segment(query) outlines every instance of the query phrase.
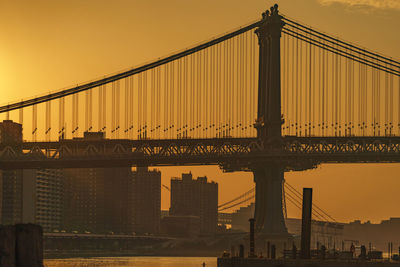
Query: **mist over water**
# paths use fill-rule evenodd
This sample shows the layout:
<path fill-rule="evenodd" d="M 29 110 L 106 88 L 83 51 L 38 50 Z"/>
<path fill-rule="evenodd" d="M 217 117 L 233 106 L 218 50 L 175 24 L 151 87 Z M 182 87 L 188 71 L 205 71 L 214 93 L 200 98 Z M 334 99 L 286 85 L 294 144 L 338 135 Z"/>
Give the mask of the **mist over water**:
<path fill-rule="evenodd" d="M 47 267 L 117 267 L 124 266 L 147 267 L 201 267 L 204 262 L 207 267 L 217 267 L 217 259 L 214 257 L 108 257 L 106 258 L 85 258 L 63 259 L 53 259 L 44 261 L 44 266 Z"/>

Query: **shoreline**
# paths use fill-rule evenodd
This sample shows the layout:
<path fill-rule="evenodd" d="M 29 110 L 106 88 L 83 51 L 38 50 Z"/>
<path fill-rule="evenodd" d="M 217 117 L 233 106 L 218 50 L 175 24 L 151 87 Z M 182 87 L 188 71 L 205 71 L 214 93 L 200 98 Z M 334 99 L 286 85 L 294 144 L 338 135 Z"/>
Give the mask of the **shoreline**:
<path fill-rule="evenodd" d="M 126 251 L 80 251 L 56 252 L 44 252 L 44 260 L 70 259 L 77 258 L 95 258 L 118 257 L 217 257 L 222 254 L 219 252 L 192 250 L 184 252 L 185 251 L 180 251 L 178 254 L 176 250 L 160 252 L 156 253 L 150 252 Z"/>

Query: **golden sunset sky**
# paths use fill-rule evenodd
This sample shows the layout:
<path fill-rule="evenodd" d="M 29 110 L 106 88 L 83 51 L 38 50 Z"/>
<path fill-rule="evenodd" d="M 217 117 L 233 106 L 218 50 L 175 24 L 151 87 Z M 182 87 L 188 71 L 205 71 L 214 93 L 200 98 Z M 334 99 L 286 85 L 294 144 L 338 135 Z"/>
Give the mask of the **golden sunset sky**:
<path fill-rule="evenodd" d="M 287 0 L 277 1 L 255 0 L 95 0 L 0 0 L 0 103 L 5 103 L 63 88 L 137 65 L 187 47 L 260 18 L 261 13 L 277 2 L 283 14 L 326 32 L 395 58 L 400 59 L 400 0 Z M 400 164 L 380 164 L 358 165 L 352 164 L 334 165 L 322 165 L 315 170 L 286 174 L 286 180 L 300 190 L 304 187 L 314 187 L 314 201 L 339 221 L 368 220 L 375 222 L 392 217 L 400 217 L 400 193 Z M 216 167 L 161 167 L 163 184 L 169 185 L 169 178 L 191 170 L 195 176 L 205 175 L 219 183 L 219 202 L 222 203 L 253 187 L 252 175 L 248 173 L 223 173 Z M 169 192 L 162 190 L 162 208 L 166 210 L 169 206 Z M 288 217 L 300 217 L 300 211 L 288 204 Z"/>

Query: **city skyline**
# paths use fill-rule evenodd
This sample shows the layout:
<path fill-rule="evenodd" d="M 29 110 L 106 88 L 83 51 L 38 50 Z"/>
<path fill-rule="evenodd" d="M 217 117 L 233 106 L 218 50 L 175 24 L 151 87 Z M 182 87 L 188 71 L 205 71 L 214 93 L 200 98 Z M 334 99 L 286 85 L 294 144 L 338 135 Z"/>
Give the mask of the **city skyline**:
<path fill-rule="evenodd" d="M 48 26 L 50 21 L 57 20 L 59 15 L 67 17 L 69 13 L 60 6 L 47 6 L 60 12 L 50 15 L 44 11 L 42 20 L 36 21 L 35 17 L 25 16 L 27 11 L 22 7 L 20 13 L 22 20 L 12 25 L 22 27 L 31 19 L 35 21 L 34 26 L 42 30 L 42 36 L 35 36 L 34 31 L 22 38 L 15 37 L 7 39 L 6 46 L 0 51 L 12 51 L 5 55 L 7 64 L 0 69 L 0 75 L 8 78 L 2 79 L 1 88 L 22 88 L 11 92 L 2 89 L 2 98 L 10 101 L 32 95 L 46 93 L 47 89 L 30 89 L 34 88 L 48 88 L 52 90 L 71 84 L 88 80 L 98 76 L 131 66 L 185 47 L 219 33 L 244 24 L 253 19 L 258 19 L 259 11 L 271 5 L 268 1 L 260 1 L 247 8 L 236 2 L 228 8 L 222 8 L 222 4 L 214 9 L 206 9 L 206 4 L 198 4 L 197 8 L 186 6 L 187 10 L 179 10 L 180 17 L 171 21 L 169 14 L 177 14 L 173 9 L 174 5 L 185 8 L 178 0 L 166 9 L 155 9 L 155 16 L 151 12 L 138 16 L 146 21 L 146 25 L 136 24 L 130 21 L 130 16 L 120 16 L 126 3 L 114 6 L 116 10 L 109 10 L 116 26 L 101 24 L 109 34 L 118 28 L 112 39 L 91 52 L 88 47 L 103 42 L 102 32 L 97 31 L 99 21 L 106 18 L 107 12 L 101 9 L 90 12 L 90 19 L 85 19 L 81 11 L 90 9 L 90 2 L 82 6 L 68 5 L 79 22 L 87 27 L 79 33 L 76 23 L 58 25 L 68 35 L 56 34 L 56 29 Z M 400 215 L 395 213 L 395 204 L 398 200 L 395 191 L 399 170 L 399 165 L 370 164 L 366 165 L 323 165 L 316 170 L 286 174 L 286 179 L 293 185 L 299 187 L 315 187 L 315 200 L 338 220 L 349 221 L 356 219 L 362 219 L 375 221 Z M 392 22 L 398 13 L 397 9 L 375 9 L 371 16 L 369 7 L 362 10 L 336 4 L 321 6 L 313 1 L 304 1 L 304 5 L 294 4 L 290 6 L 286 0 L 280 2 L 283 13 L 329 32 L 337 33 L 346 40 L 352 41 L 398 58 L 400 52 L 395 49 L 399 37 L 391 36 L 389 30 L 396 25 L 390 25 L 387 33 L 379 28 Z M 220 204 L 252 187 L 252 178 L 250 174 L 238 173 L 224 174 L 215 167 L 168 167 L 161 169 L 163 183 L 173 176 L 191 170 L 196 177 L 206 175 L 220 184 Z M 21 71 L 29 77 L 30 84 L 26 84 L 14 76 L 18 69 L 12 65 L 22 66 L 24 52 L 30 54 L 25 59 L 29 64 Z M 366 25 L 354 25 L 354 29 L 342 26 L 361 18 L 364 23 L 371 23 L 369 29 L 372 34 L 363 31 Z M 121 29 L 121 25 L 128 25 L 128 29 L 135 29 L 134 34 L 123 42 L 112 40 L 131 33 Z M 82 46 L 64 39 L 67 35 L 74 38 L 78 36 L 83 37 Z M 117 50 L 124 42 L 124 47 L 118 55 L 104 57 L 104 53 Z M 76 54 L 79 61 L 69 60 L 62 51 L 68 51 L 72 54 Z M 204 16 L 205 12 L 218 13 L 220 17 L 206 16 L 210 21 L 204 25 Z M 341 21 L 333 22 L 335 13 L 345 11 Z M 165 22 L 173 32 L 164 33 L 159 29 Z M 168 197 L 163 191 L 162 202 L 164 210 L 168 205 Z M 129 6 L 135 10 L 146 10 L 146 4 L 142 3 L 137 6 Z M 40 44 L 47 44 L 47 48 L 53 47 L 53 51 L 40 50 Z M 62 56 L 55 64 L 50 52 Z M 136 44 L 137 51 L 148 51 L 144 53 L 131 52 L 136 49 L 129 48 L 129 44 Z M 162 36 L 177 36 L 171 40 L 161 42 Z M 24 29 L 16 27 L 14 33 L 25 33 Z M 35 62 L 43 67 L 32 71 Z M 325 21 L 314 23 L 325 14 Z M 79 71 L 72 70 L 78 65 L 82 66 Z M 2 34 L 11 33 L 11 26 Z M 41 52 L 34 56 L 34 48 Z M 183 19 L 189 25 L 180 25 Z M 97 55 L 102 55 L 103 58 L 95 60 Z M 25 50 L 28 45 L 32 43 L 32 48 Z M 371 215 L 371 206 L 376 209 Z M 379 33 L 381 38 L 372 37 Z M 386 18 L 382 18 L 384 13 L 388 14 Z M 377 197 L 370 196 L 379 192 Z M 86 36 L 91 32 L 95 36 Z M 339 182 L 346 186 L 339 187 Z M 302 17 L 306 13 L 311 16 Z M 60 45 L 64 41 L 68 44 Z M 150 42 L 152 46 L 146 48 Z M 23 54 L 17 56 L 18 51 Z"/>

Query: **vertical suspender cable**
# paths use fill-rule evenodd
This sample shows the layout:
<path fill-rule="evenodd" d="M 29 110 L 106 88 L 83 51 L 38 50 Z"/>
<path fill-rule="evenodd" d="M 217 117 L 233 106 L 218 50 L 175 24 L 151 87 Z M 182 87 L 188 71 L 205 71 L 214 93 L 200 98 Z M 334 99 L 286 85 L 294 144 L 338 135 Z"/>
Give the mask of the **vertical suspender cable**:
<path fill-rule="evenodd" d="M 199 51 L 197 55 L 197 65 L 196 76 L 197 84 L 196 88 L 197 92 L 196 97 L 197 98 L 196 105 L 196 128 L 195 130 L 196 138 L 201 138 L 200 133 L 201 121 L 200 112 L 202 104 L 201 94 L 202 90 L 203 90 L 201 81 L 202 79 L 202 69 L 201 65 L 202 61 L 202 55 L 203 51 Z"/>
<path fill-rule="evenodd" d="M 143 108 L 142 105 L 142 73 L 139 73 L 138 76 L 138 92 L 137 103 L 138 127 L 137 131 L 138 139 L 142 139 L 141 131 L 142 129 L 142 115 L 141 113 Z"/>
<path fill-rule="evenodd" d="M 165 64 L 164 67 L 164 106 L 163 104 L 164 112 L 164 118 L 163 133 L 163 137 L 166 138 L 167 138 L 168 123 L 168 101 L 169 97 L 168 93 L 169 81 L 169 64 Z"/>
<path fill-rule="evenodd" d="M 341 57 L 338 56 L 337 59 L 338 60 L 337 63 L 338 79 L 337 86 L 336 90 L 338 91 L 338 128 L 339 136 L 343 135 L 342 134 L 342 92 L 342 64 Z"/>
<path fill-rule="evenodd" d="M 190 57 L 191 58 L 190 65 L 190 81 L 191 85 L 190 87 L 191 91 L 190 98 L 190 111 L 191 109 L 190 116 L 190 130 L 189 128 L 190 135 L 193 139 L 194 135 L 193 137 L 195 125 L 194 119 L 195 120 L 194 114 L 195 108 L 195 82 L 194 75 L 195 61 L 194 63 L 195 57 L 193 53 Z"/>
<path fill-rule="evenodd" d="M 397 89 L 398 95 L 398 108 L 397 106 L 398 112 L 398 134 L 400 137 L 400 74 L 398 77 L 398 89 L 397 87 L 398 91 Z M 399 66 L 399 70 L 400 72 L 400 68 Z"/>
<path fill-rule="evenodd" d="M 304 127 L 303 122 L 304 124 L 304 118 L 306 114 L 306 105 L 304 105 L 306 99 L 305 95 L 306 91 L 304 90 L 306 81 L 305 76 L 306 78 L 306 70 L 307 68 L 303 65 L 307 62 L 303 60 L 304 57 L 303 42 L 301 39 L 299 42 L 299 63 L 298 67 L 300 68 L 299 71 L 299 122 L 298 120 L 299 134 L 302 137 L 304 133 L 303 129 Z"/>
<path fill-rule="evenodd" d="M 93 111 L 93 89 L 90 89 L 89 92 L 89 120 L 88 131 L 91 131 L 93 127 L 93 115 L 92 117 Z"/>
<path fill-rule="evenodd" d="M 240 63 L 241 65 L 240 58 L 240 36 L 237 36 L 236 39 L 236 51 L 235 49 L 236 55 L 236 64 L 237 68 L 236 69 L 236 73 L 235 96 L 235 114 L 235 120 L 234 125 L 235 129 L 234 133 L 237 137 L 238 135 L 238 129 L 240 110 L 240 104 L 239 100 L 240 96 Z"/>
<path fill-rule="evenodd" d="M 130 92 L 129 88 L 130 84 L 129 81 L 130 81 L 130 77 L 128 77 L 124 79 L 125 91 L 124 97 L 125 101 L 124 108 L 125 112 L 124 117 L 125 124 L 124 122 L 124 137 L 127 139 L 129 136 L 129 110 Z"/>
<path fill-rule="evenodd" d="M 19 122 L 22 126 L 23 125 L 23 121 L 24 117 L 23 112 L 23 108 L 20 108 L 19 111 Z M 21 102 L 23 101 L 22 99 Z"/>
<path fill-rule="evenodd" d="M 311 114 L 313 114 L 312 107 L 313 107 L 312 98 L 312 75 L 313 74 L 312 69 L 314 65 L 313 62 L 313 50 L 311 43 L 309 46 L 309 92 L 308 96 L 309 98 L 308 102 L 309 106 L 308 121 L 308 135 L 311 136 L 311 132 L 312 128 L 311 123 L 312 121 Z"/>
<path fill-rule="evenodd" d="M 88 131 L 89 125 L 89 90 L 88 90 L 86 91 L 85 92 L 85 126 L 84 131 Z"/>
<path fill-rule="evenodd" d="M 294 77 L 295 79 L 295 47 L 294 42 L 295 44 L 295 40 L 292 36 L 292 52 L 291 56 L 292 58 L 292 62 L 291 81 L 292 87 L 291 92 L 292 90 L 291 97 L 291 103 L 292 111 L 291 118 L 292 124 L 290 125 L 291 129 L 290 133 L 291 135 L 295 134 L 294 129 L 294 124 L 296 121 L 296 113 L 297 111 L 295 105 L 295 98 L 296 100 Z"/>
<path fill-rule="evenodd" d="M 281 51 L 281 63 L 282 61 L 281 68 L 281 86 L 282 90 L 281 97 L 281 102 L 282 112 L 281 112 L 285 119 L 286 113 L 286 108 L 287 108 L 285 104 L 286 103 L 285 99 L 287 98 L 287 93 L 286 89 L 287 89 L 285 77 L 286 77 L 286 63 L 285 65 L 286 60 L 286 56 L 285 52 L 286 46 L 286 40 L 287 36 L 288 35 L 284 34 L 281 43 L 282 50 Z M 282 134 L 283 135 L 287 134 L 286 133 L 285 128 L 285 124 L 282 124 L 281 128 Z"/>
<path fill-rule="evenodd" d="M 322 116 L 321 124 L 322 134 L 324 137 L 325 133 L 325 125 L 326 121 L 325 110 L 325 103 L 326 85 L 326 62 L 326 50 L 322 49 L 322 91 L 321 107 L 322 111 L 321 117 Z"/>
<path fill-rule="evenodd" d="M 37 141 L 37 106 L 35 103 L 32 107 L 32 141 Z"/>
<path fill-rule="evenodd" d="M 148 89 L 147 91 L 148 85 L 148 80 L 147 71 L 143 73 L 143 81 L 142 90 L 143 94 L 142 95 L 143 99 L 142 106 L 143 104 L 142 112 L 143 116 L 142 120 L 143 128 L 143 135 L 146 140 L 147 137 L 147 133 L 148 129 L 147 124 L 148 120 L 147 119 L 148 105 L 147 107 L 148 101 L 148 94 L 147 96 Z"/>
<path fill-rule="evenodd" d="M 393 135 L 392 134 L 393 115 L 393 75 L 390 75 L 389 80 L 389 127 L 389 136 Z"/>
<path fill-rule="evenodd" d="M 242 91 L 243 97 L 242 102 L 243 100 L 242 123 L 241 121 L 242 125 L 241 127 L 242 131 L 241 136 L 244 137 L 246 136 L 247 122 L 247 117 L 248 113 L 247 106 L 248 90 L 245 90 L 248 88 L 247 84 L 248 64 L 247 50 L 248 46 L 247 44 L 248 42 L 248 32 L 246 32 L 245 34 L 244 32 L 243 43 L 243 54 L 242 56 L 243 60 L 243 64 L 242 71 L 243 79 L 242 84 L 243 82 Z"/>
<path fill-rule="evenodd" d="M 169 128 L 170 130 L 169 134 L 169 138 L 173 138 L 173 133 L 175 126 L 175 106 L 174 102 L 175 98 L 175 61 L 173 61 L 171 62 L 170 81 L 170 116 L 169 121 L 170 119 L 170 124 Z"/>
<path fill-rule="evenodd" d="M 74 132 L 75 130 L 75 136 L 79 136 L 79 94 L 77 94 L 79 93 L 75 94 L 76 98 L 75 107 L 75 117 L 76 115 L 75 120 L 76 126 Z"/>
<path fill-rule="evenodd" d="M 103 107 L 102 116 L 102 120 L 103 118 L 102 125 L 102 131 L 105 133 L 107 129 L 107 85 L 103 85 L 103 94 L 102 98 L 103 102 L 102 109 Z"/>
<path fill-rule="evenodd" d="M 65 108 L 65 98 L 63 97 L 59 99 L 59 139 L 64 139 L 65 137 L 65 114 L 64 116 Z"/>
<path fill-rule="evenodd" d="M 175 133 L 176 131 L 176 138 L 180 138 L 181 117 L 181 107 L 182 109 L 181 102 L 181 66 L 182 62 L 179 58 L 177 61 L 177 113 L 176 120 L 177 118 L 176 128 Z"/>
<path fill-rule="evenodd" d="M 98 96 L 98 111 L 97 115 L 98 120 L 97 131 L 100 132 L 102 131 L 102 125 L 101 127 L 102 121 L 102 109 L 103 111 L 102 103 L 103 105 L 102 96 L 102 91 L 103 85 L 101 85 L 97 88 Z"/>
<path fill-rule="evenodd" d="M 51 101 L 47 101 L 46 104 L 46 127 L 45 132 L 47 142 L 48 141 L 50 141 L 51 135 Z"/>
<path fill-rule="evenodd" d="M 217 115 L 215 130 L 215 137 L 220 137 L 221 117 L 221 112 L 223 108 L 223 103 L 225 102 L 221 100 L 221 96 L 223 92 L 224 88 L 223 90 L 222 78 L 224 74 L 224 70 L 222 62 L 223 57 L 222 56 L 223 44 L 219 44 L 218 47 L 218 56 L 217 54 L 218 59 L 217 64 L 217 69 L 216 69 L 218 76 L 217 74 L 216 95 L 217 95 L 216 99 L 216 117 Z"/>

